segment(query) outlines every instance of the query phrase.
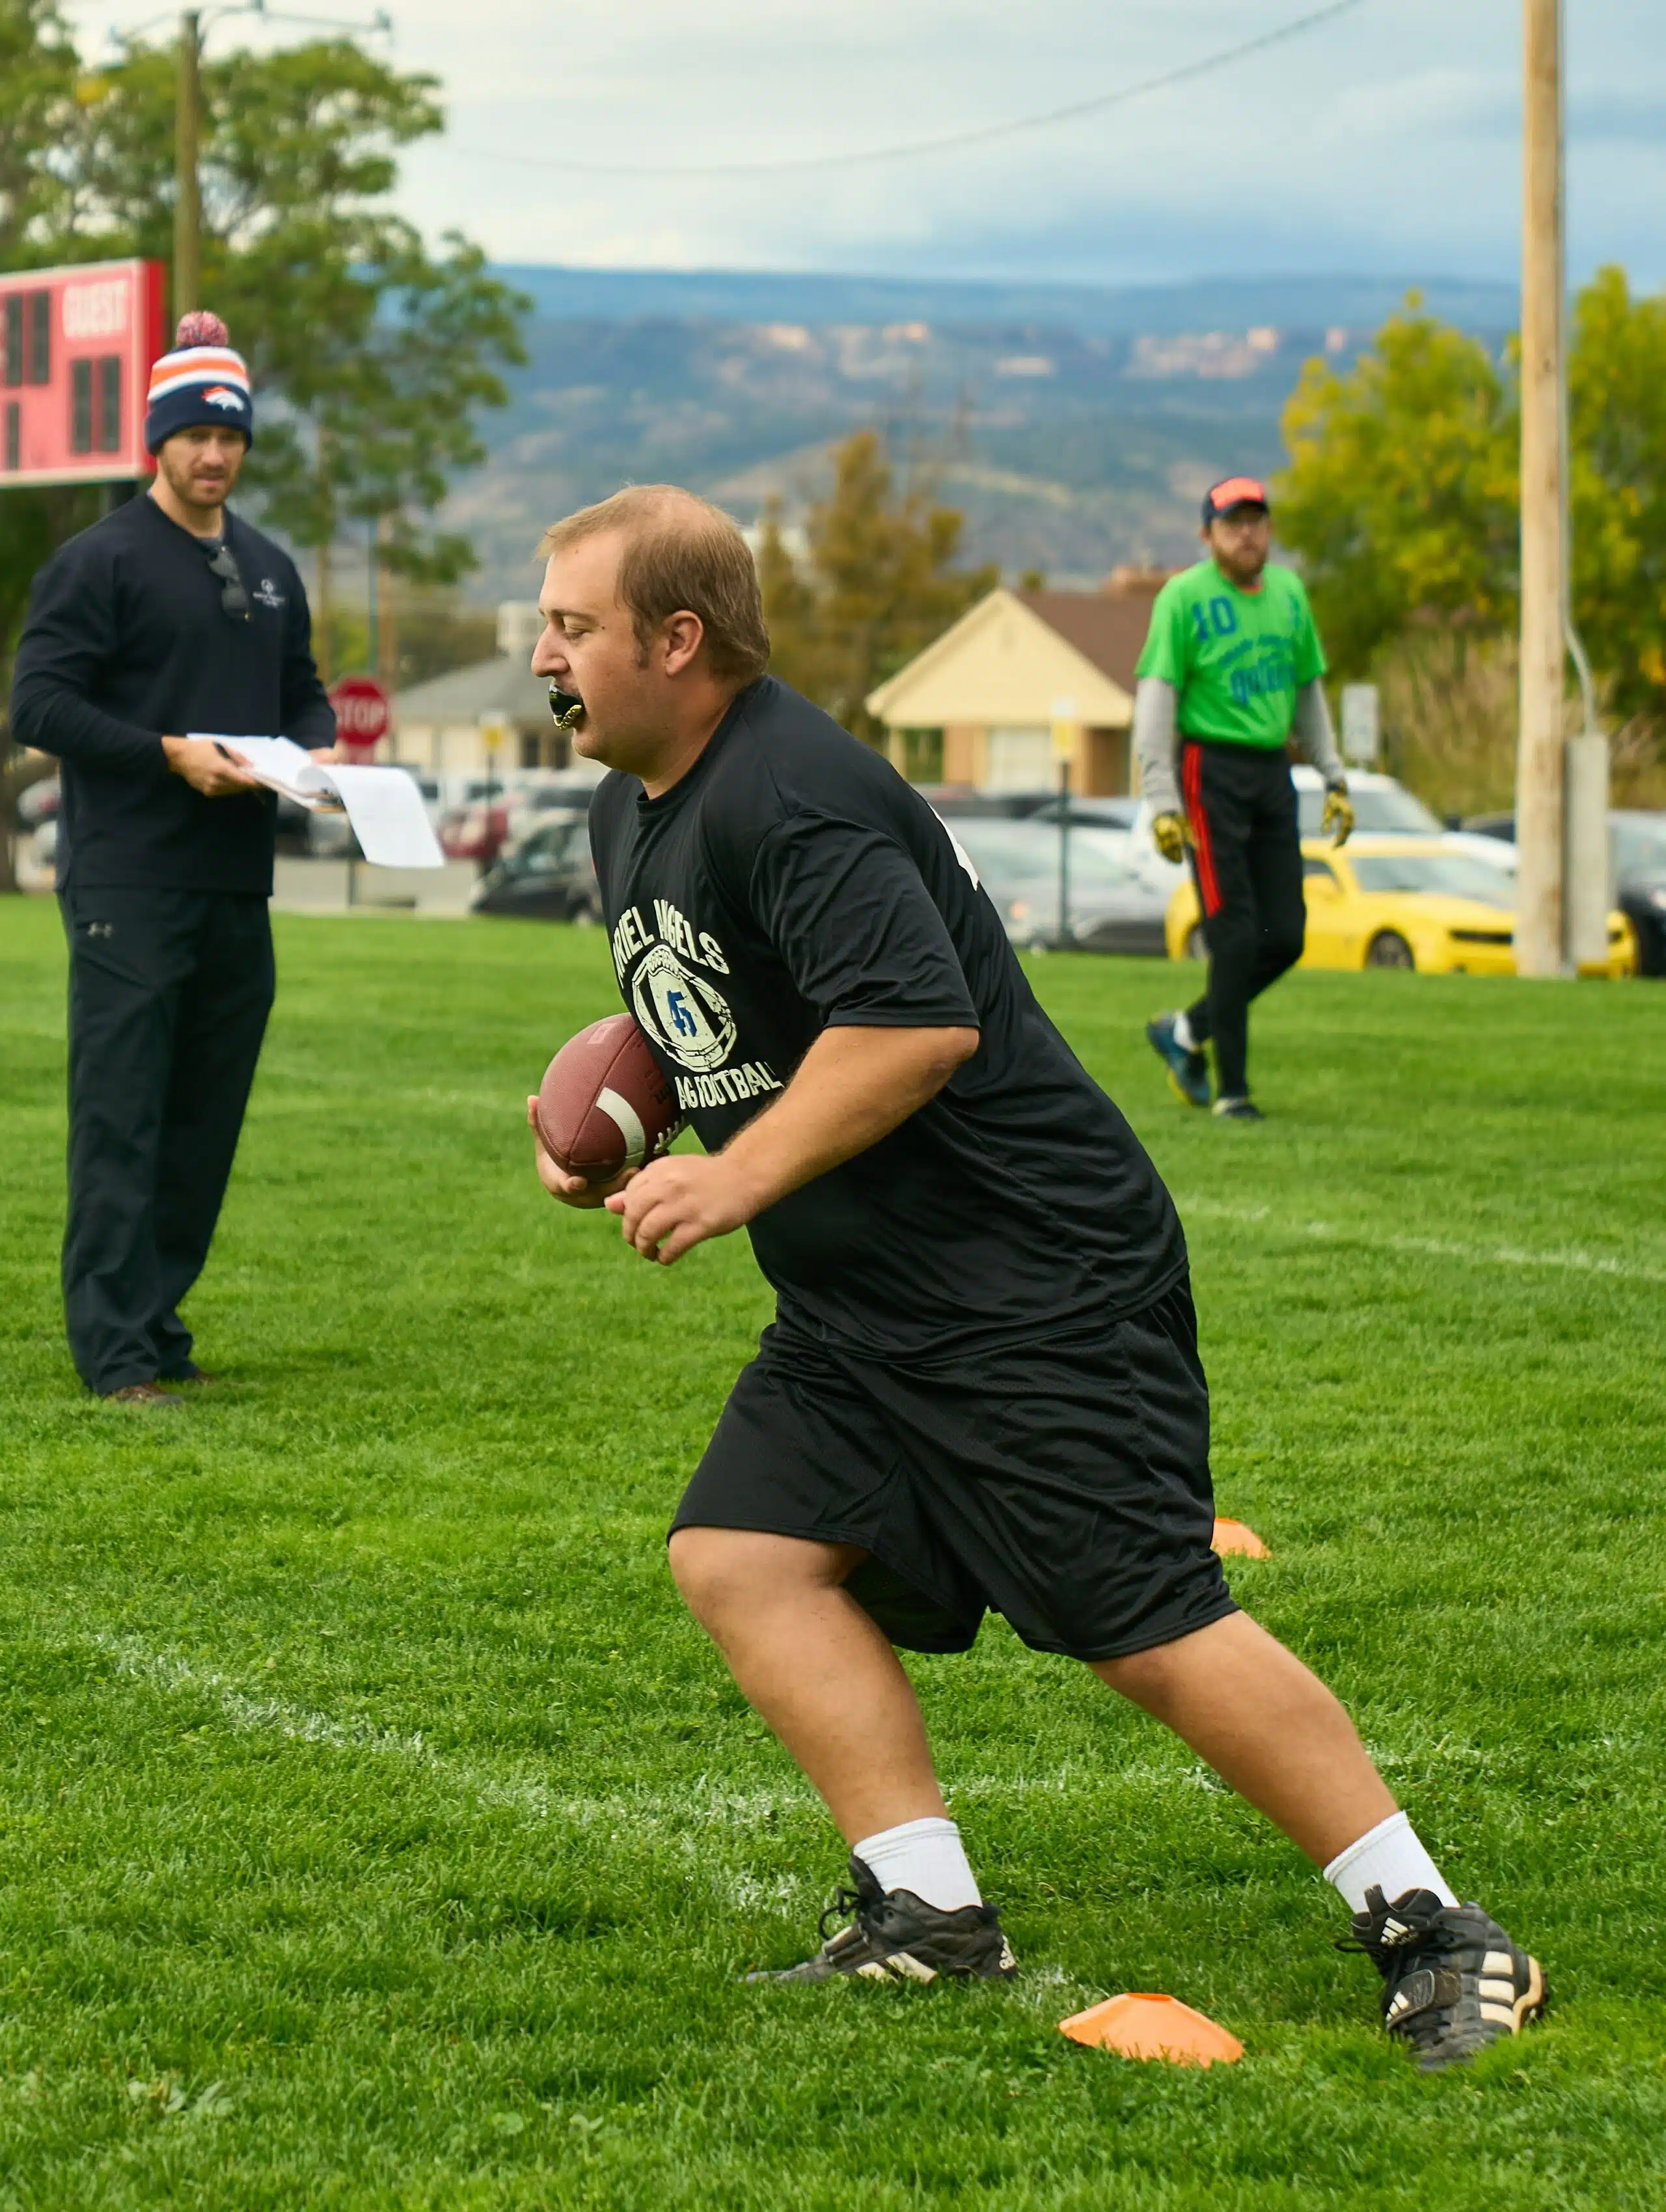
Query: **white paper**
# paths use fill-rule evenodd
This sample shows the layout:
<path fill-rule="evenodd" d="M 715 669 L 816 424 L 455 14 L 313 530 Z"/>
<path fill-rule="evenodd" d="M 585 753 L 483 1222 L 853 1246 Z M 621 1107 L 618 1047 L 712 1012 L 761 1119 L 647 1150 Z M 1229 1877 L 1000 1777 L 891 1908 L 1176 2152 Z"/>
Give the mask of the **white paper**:
<path fill-rule="evenodd" d="M 406 867 L 443 867 L 444 857 L 429 823 L 416 781 L 400 768 L 321 764 L 288 738 L 190 733 L 207 737 L 243 761 L 260 782 L 312 810 L 343 805 L 366 860 L 374 865 Z"/>
<path fill-rule="evenodd" d="M 339 793 L 367 860 L 379 866 L 407 867 L 443 867 L 444 857 L 425 811 L 421 792 L 414 778 L 395 767 L 334 765 L 313 771 L 330 779 Z"/>
<path fill-rule="evenodd" d="M 341 804 L 327 769 L 319 767 L 306 750 L 286 738 L 235 737 L 206 732 L 190 732 L 193 738 L 204 737 L 245 763 L 261 782 L 314 810 Z"/>

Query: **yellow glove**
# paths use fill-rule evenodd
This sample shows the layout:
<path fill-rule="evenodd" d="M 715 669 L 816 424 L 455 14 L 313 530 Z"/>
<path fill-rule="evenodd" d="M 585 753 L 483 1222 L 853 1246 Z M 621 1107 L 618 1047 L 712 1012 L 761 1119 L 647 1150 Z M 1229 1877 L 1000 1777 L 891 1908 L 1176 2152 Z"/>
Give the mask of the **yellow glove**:
<path fill-rule="evenodd" d="M 1177 865 L 1184 860 L 1188 837 L 1184 817 L 1177 812 L 1168 811 L 1154 816 L 1150 826 L 1153 841 L 1162 858 Z"/>
<path fill-rule="evenodd" d="M 1333 843 L 1337 848 L 1346 843 L 1354 827 L 1355 815 L 1344 785 L 1332 785 L 1327 789 L 1322 816 L 1321 828 L 1324 833 L 1334 833 Z"/>

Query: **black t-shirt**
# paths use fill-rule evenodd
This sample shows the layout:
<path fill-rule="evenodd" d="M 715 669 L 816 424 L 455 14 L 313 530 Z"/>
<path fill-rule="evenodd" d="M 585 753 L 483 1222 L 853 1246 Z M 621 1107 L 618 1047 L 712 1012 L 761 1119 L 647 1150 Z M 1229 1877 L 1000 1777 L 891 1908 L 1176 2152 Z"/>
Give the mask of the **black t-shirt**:
<path fill-rule="evenodd" d="M 163 734 L 287 735 L 309 748 L 334 743 L 335 720 L 311 654 L 309 612 L 300 574 L 281 548 L 237 515 L 227 514 L 223 541 L 201 540 L 173 521 L 152 497 L 139 495 L 67 543 L 39 573 L 15 662 L 11 716 L 14 736 L 63 759 L 57 879 L 79 888 L 144 885 L 269 895 L 272 887 L 275 802 L 270 793 L 205 798 L 170 769 L 160 740 Z M 248 600 L 246 616 L 228 615 L 209 562 L 221 542 L 233 554 Z"/>
<path fill-rule="evenodd" d="M 755 1253 L 788 1324 L 876 1357 L 945 1357 L 1112 1316 L 1149 1304 L 1186 1267 L 1178 1218 L 1154 1166 L 1117 1107 L 1087 1075 L 1034 998 L 991 901 L 942 822 L 890 764 L 779 681 L 768 677 L 740 695 L 694 769 L 652 801 L 635 777 L 610 774 L 592 800 L 590 830 L 621 988 L 707 1151 L 715 1152 L 782 1091 L 815 1038 L 827 1026 L 978 1026 L 981 1045 L 937 1096 L 880 1142 L 767 1208 L 749 1227 Z"/>

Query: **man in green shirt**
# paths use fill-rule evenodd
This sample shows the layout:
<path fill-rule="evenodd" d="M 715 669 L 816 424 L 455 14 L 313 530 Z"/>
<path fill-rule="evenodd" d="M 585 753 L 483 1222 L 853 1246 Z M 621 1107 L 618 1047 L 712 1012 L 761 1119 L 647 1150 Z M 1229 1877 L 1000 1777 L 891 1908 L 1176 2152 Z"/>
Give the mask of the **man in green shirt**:
<path fill-rule="evenodd" d="M 1202 1108 L 1212 1103 L 1205 1044 L 1213 1040 L 1219 1084 L 1213 1111 L 1226 1119 L 1261 1120 L 1247 1083 L 1248 1004 L 1300 957 L 1306 932 L 1298 812 L 1287 751 L 1292 738 L 1326 781 L 1324 826 L 1342 843 L 1354 823 L 1321 682 L 1326 665 L 1305 588 L 1293 570 L 1269 562 L 1271 518 L 1264 484 L 1240 475 L 1213 485 L 1203 501 L 1204 560 L 1167 581 L 1155 600 L 1148 639 L 1137 665 L 1134 739 L 1155 842 L 1166 858 L 1178 862 L 1190 847 L 1209 951 L 1207 991 L 1193 1007 L 1150 1022 L 1146 1032 L 1183 1098 Z"/>

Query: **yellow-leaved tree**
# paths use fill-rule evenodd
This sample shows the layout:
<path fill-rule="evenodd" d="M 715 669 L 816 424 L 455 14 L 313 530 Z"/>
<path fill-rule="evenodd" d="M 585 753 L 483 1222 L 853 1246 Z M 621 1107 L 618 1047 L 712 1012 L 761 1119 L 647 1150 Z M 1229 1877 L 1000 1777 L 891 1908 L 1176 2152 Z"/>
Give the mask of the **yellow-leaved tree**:
<path fill-rule="evenodd" d="M 1475 339 L 1425 313 L 1415 293 L 1348 373 L 1310 362 L 1286 408 L 1282 426 L 1291 463 L 1275 485 L 1279 535 L 1299 556 L 1336 675 L 1378 678 L 1384 685 L 1385 720 L 1399 738 L 1399 763 L 1437 804 L 1459 807 L 1506 804 L 1512 790 L 1519 564 L 1518 424 L 1515 341 L 1495 356 Z M 1603 269 L 1578 295 L 1569 353 L 1573 613 L 1596 672 L 1606 711 L 1623 724 L 1615 741 L 1618 783 L 1643 797 L 1658 776 L 1666 725 L 1666 301 L 1633 296 L 1621 270 Z"/>
<path fill-rule="evenodd" d="M 881 742 L 884 732 L 863 704 L 869 692 L 946 629 L 999 580 L 996 567 L 957 568 L 964 526 L 961 513 L 936 502 L 936 474 L 929 467 L 911 471 L 900 485 L 885 439 L 871 428 L 855 434 L 834 448 L 833 489 L 809 513 L 806 554 L 797 557 L 784 537 L 778 505 L 766 509 L 759 562 L 774 671 L 869 744 Z"/>

